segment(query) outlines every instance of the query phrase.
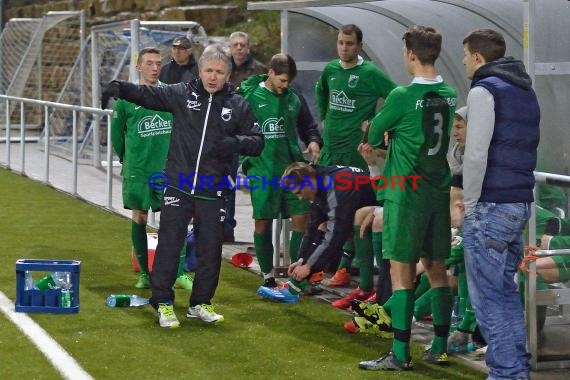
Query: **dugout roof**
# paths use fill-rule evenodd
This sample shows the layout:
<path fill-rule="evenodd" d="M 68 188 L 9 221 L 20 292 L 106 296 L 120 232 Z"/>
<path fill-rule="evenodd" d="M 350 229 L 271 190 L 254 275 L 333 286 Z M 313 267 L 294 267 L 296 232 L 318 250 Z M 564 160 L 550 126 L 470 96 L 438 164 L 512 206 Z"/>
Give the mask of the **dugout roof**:
<path fill-rule="evenodd" d="M 522 60 L 524 55 L 523 45 L 525 13 L 522 0 L 413 0 L 351 1 L 318 0 L 310 1 L 248 2 L 248 10 L 281 10 L 282 50 L 290 54 L 296 59 L 299 71 L 296 85 L 307 98 L 310 104 L 314 104 L 314 84 L 326 62 L 337 56 L 336 51 L 337 30 L 342 24 L 355 23 L 363 30 L 364 40 L 363 55 L 376 63 L 397 83 L 404 84 L 410 82 L 410 77 L 404 70 L 402 63 L 402 34 L 409 25 L 417 24 L 434 26 L 444 36 L 442 52 L 436 64 L 438 72 L 458 90 L 458 107 L 464 105 L 469 86 L 462 63 L 462 40 L 473 29 L 484 27 L 492 28 L 502 32 L 507 42 L 507 54 Z M 541 157 L 538 170 L 569 175 L 570 129 L 567 124 L 570 119 L 570 64 L 570 40 L 563 35 L 570 17 L 570 2 L 566 0 L 529 0 L 536 4 L 536 18 L 533 22 L 530 44 L 535 57 L 531 56 L 536 74 L 535 85 L 541 104 L 542 116 Z"/>

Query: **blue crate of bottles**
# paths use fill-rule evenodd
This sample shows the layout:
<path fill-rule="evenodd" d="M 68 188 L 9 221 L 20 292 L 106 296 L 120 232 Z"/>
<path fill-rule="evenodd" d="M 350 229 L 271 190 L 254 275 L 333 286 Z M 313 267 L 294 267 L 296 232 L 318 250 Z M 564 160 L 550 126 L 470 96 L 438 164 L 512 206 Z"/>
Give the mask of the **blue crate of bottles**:
<path fill-rule="evenodd" d="M 72 260 L 20 259 L 16 261 L 16 297 L 15 312 L 70 314 L 79 312 L 79 297 L 80 261 Z M 68 286 L 62 287 L 55 286 L 45 289 L 39 289 L 33 284 L 29 283 L 31 279 L 40 280 L 40 273 L 65 273 L 68 280 Z"/>

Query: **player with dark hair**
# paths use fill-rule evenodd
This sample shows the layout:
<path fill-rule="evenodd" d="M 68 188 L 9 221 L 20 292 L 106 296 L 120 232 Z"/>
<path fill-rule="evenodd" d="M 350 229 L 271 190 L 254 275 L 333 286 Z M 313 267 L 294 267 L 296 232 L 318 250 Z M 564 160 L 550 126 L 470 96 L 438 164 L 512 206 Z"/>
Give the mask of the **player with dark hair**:
<path fill-rule="evenodd" d="M 359 368 L 370 370 L 406 370 L 412 368 L 410 352 L 411 323 L 414 306 L 414 281 L 416 274 L 416 264 L 420 259 L 425 268 L 433 291 L 432 306 L 434 331 L 435 335 L 431 346 L 424 354 L 424 359 L 430 363 L 441 364 L 447 363 L 447 338 L 449 333 L 452 297 L 446 274 L 445 261 L 449 255 L 450 229 L 449 196 L 451 177 L 446 157 L 456 101 L 456 91 L 436 73 L 434 65 L 441 49 L 442 35 L 432 27 L 412 26 L 404 34 L 404 66 L 414 78 L 409 85 L 398 87 L 389 94 L 381 111 L 372 120 L 369 135 L 369 143 L 374 147 L 380 146 L 384 141 L 385 132 L 391 135 L 383 174 L 387 177 L 418 175 L 417 187 L 387 187 L 378 192 L 378 200 L 384 202 L 384 221 L 383 244 L 384 258 L 390 259 L 393 295 L 382 307 L 372 303 L 366 313 L 375 315 L 380 329 L 393 330 L 394 336 L 392 351 L 374 360 L 361 362 Z"/>
<path fill-rule="evenodd" d="M 318 161 L 322 141 L 319 133 L 314 124 L 303 125 L 300 116 L 301 105 L 299 97 L 288 88 L 297 74 L 296 62 L 288 55 L 280 53 L 273 56 L 270 60 L 268 74 L 255 75 L 243 82 L 240 88 L 240 93 L 250 104 L 258 120 L 265 138 L 265 146 L 260 156 L 243 158 L 242 168 L 245 174 L 251 177 L 251 200 L 255 222 L 254 239 L 256 254 L 264 280 L 264 286 L 273 287 L 277 286 L 273 271 L 272 221 L 280 216 L 285 219 L 290 217 L 292 221 L 292 230 L 289 253 L 292 261 L 297 261 L 297 252 L 306 227 L 309 205 L 308 201 L 300 201 L 295 195 L 285 191 L 278 184 L 280 178 L 285 169 L 290 163 L 303 160 L 303 156 L 298 144 L 299 136 L 307 146 L 313 162 Z M 274 185 L 263 185 L 272 181 Z"/>

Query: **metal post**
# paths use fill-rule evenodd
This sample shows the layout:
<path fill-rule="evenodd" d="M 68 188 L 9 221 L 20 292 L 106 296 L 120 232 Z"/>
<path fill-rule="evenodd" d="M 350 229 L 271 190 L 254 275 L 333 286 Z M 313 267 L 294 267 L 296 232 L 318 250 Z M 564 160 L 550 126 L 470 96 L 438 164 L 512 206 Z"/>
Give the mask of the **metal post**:
<path fill-rule="evenodd" d="M 78 159 L 78 151 L 77 147 L 78 143 L 77 120 L 77 111 L 73 109 L 72 113 L 73 117 L 72 136 L 72 170 L 73 174 L 72 189 L 72 195 L 77 196 L 77 191 Z"/>
<path fill-rule="evenodd" d="M 524 17 L 523 24 L 523 39 L 524 59 L 524 63 L 527 71 L 534 84 L 535 70 L 535 24 L 535 0 L 523 0 Z"/>
<path fill-rule="evenodd" d="M 49 109 L 47 105 L 44 108 L 44 129 L 45 133 L 44 138 L 44 158 L 45 162 L 44 181 L 47 184 L 49 181 L 49 166 L 50 144 L 50 137 L 49 114 Z"/>
<path fill-rule="evenodd" d="M 21 173 L 24 174 L 25 172 L 25 118 L 24 101 L 20 102 L 20 136 L 20 153 Z"/>
<path fill-rule="evenodd" d="M 291 227 L 291 223 L 290 219 L 286 219 L 282 222 L 283 224 L 282 229 L 283 249 L 283 253 L 282 262 L 284 266 L 289 266 L 290 262 L 290 251 Z"/>
<path fill-rule="evenodd" d="M 42 74 L 43 74 L 42 67 L 43 63 L 42 61 L 43 39 L 40 43 L 40 47 L 37 59 L 37 72 L 38 80 L 37 89 L 38 93 L 36 98 L 41 99 L 43 98 L 43 93 L 42 89 L 43 85 Z"/>
<path fill-rule="evenodd" d="M 538 338 L 537 325 L 536 302 L 536 262 L 532 260 L 529 264 L 529 272 L 525 280 L 525 302 L 527 325 L 527 343 L 530 354 L 531 352 L 530 365 L 534 370 L 537 365 L 537 358 Z"/>
<path fill-rule="evenodd" d="M 272 237 L 274 250 L 273 259 L 273 267 L 280 267 L 280 251 L 281 245 L 280 240 L 282 224 L 282 218 L 280 213 L 278 218 L 273 221 L 272 230 Z"/>
<path fill-rule="evenodd" d="M 529 273 L 525 281 L 525 307 L 527 323 L 527 343 L 529 351 L 531 355 L 530 362 L 531 368 L 536 368 L 537 364 L 537 356 L 538 336 L 536 321 L 537 317 L 536 312 L 536 264 L 533 260 L 529 266 Z M 524 62 L 527 71 L 534 85 L 535 60 L 534 41 L 534 33 L 535 7 L 534 0 L 523 0 L 524 19 L 523 20 L 523 40 Z M 534 201 L 531 205 L 531 216 L 528 223 L 528 245 L 533 247 L 536 243 L 536 209 Z"/>
<path fill-rule="evenodd" d="M 136 70 L 136 63 L 138 59 L 139 41 L 140 26 L 140 22 L 138 19 L 130 20 L 130 27 L 131 41 L 130 46 L 131 48 L 129 72 L 129 81 L 133 83 L 138 83 L 138 74 Z"/>
<path fill-rule="evenodd" d="M 82 9 L 79 14 L 80 22 L 80 60 L 79 65 L 80 69 L 80 104 L 82 107 L 85 106 L 85 80 L 84 82 L 85 64 L 86 66 L 85 57 L 86 35 L 85 30 L 86 26 L 85 13 Z"/>
<path fill-rule="evenodd" d="M 7 168 L 10 169 L 11 159 L 11 134 L 10 113 L 10 101 L 6 98 L 5 115 L 6 137 L 6 156 Z"/>
<path fill-rule="evenodd" d="M 288 12 L 287 10 L 283 10 L 280 15 L 281 33 L 281 51 L 285 53 L 289 52 L 288 51 Z"/>
<path fill-rule="evenodd" d="M 107 114 L 107 126 L 108 124 L 107 133 L 107 142 L 108 140 L 107 148 L 107 155 L 106 153 L 107 159 L 107 208 L 112 211 L 112 181 L 113 171 L 112 154 L 112 150 L 109 145 L 111 141 L 111 127 L 110 129 L 111 121 L 111 116 Z"/>
<path fill-rule="evenodd" d="M 91 34 L 91 75 L 92 87 L 91 91 L 92 99 L 92 108 L 100 108 L 100 86 L 99 65 L 100 65 L 97 53 L 98 45 L 97 36 L 97 32 L 92 29 Z M 100 117 L 97 115 L 92 115 L 91 127 L 92 129 L 93 159 L 93 166 L 97 168 L 101 167 L 100 151 L 94 147 L 99 147 L 100 135 Z M 106 143 L 110 144 L 110 140 Z"/>

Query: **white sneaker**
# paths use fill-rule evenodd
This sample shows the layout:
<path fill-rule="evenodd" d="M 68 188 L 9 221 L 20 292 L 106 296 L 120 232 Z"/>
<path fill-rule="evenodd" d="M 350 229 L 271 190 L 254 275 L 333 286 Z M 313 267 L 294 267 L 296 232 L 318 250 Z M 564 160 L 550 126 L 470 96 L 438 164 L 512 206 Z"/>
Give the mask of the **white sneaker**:
<path fill-rule="evenodd" d="M 215 313 L 213 305 L 205 304 L 197 305 L 189 308 L 186 316 L 188 318 L 199 318 L 203 321 L 209 323 L 216 323 L 223 322 L 224 318 L 222 315 Z"/>
<path fill-rule="evenodd" d="M 158 305 L 158 320 L 160 327 L 167 328 L 176 328 L 180 327 L 180 323 L 175 314 L 172 304 L 160 303 Z"/>

